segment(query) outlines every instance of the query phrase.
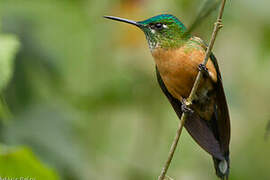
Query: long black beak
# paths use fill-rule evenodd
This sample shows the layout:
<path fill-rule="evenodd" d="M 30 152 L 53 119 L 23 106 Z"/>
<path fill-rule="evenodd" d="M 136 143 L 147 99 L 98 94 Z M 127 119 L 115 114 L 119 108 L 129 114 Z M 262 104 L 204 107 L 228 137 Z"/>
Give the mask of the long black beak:
<path fill-rule="evenodd" d="M 141 26 L 138 22 L 126 19 L 112 16 L 104 16 L 104 18 L 105 18 L 118 21 L 128 23 L 136 26 L 140 28 L 142 25 Z"/>

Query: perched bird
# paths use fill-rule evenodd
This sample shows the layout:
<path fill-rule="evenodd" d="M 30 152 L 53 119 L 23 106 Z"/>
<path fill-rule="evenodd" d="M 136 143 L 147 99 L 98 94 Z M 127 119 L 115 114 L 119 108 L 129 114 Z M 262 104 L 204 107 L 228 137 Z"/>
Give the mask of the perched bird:
<path fill-rule="evenodd" d="M 230 130 L 230 121 L 228 109 L 220 72 L 217 61 L 213 53 L 205 67 L 202 63 L 206 52 L 207 45 L 199 38 L 191 35 L 182 22 L 172 15 L 165 14 L 155 16 L 143 21 L 138 22 L 111 16 L 103 16 L 106 18 L 131 24 L 136 26 L 141 29 L 144 33 L 148 42 L 150 50 L 156 65 L 156 71 L 158 82 L 163 92 L 169 100 L 179 118 L 181 118 L 182 112 L 187 112 L 188 116 L 184 126 L 189 133 L 198 144 L 207 152 L 212 155 L 217 176 L 223 179 L 228 179 L 230 163 L 229 156 Z M 184 102 L 189 95 L 199 71 L 203 72 L 203 78 L 200 83 L 194 99 L 191 106 L 187 107 Z"/>

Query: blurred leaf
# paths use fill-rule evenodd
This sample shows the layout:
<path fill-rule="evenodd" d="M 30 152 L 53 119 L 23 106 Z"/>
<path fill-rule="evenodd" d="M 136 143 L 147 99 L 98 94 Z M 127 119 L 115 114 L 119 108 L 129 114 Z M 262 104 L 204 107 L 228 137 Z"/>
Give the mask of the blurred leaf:
<path fill-rule="evenodd" d="M 72 109 L 64 111 L 64 110 L 60 108 L 55 109 L 55 108 L 45 105 L 39 106 L 29 107 L 26 112 L 16 116 L 14 116 L 12 123 L 7 126 L 1 130 L 1 134 L 3 137 L 5 143 L 13 145 L 22 144 L 26 145 L 32 149 L 39 157 L 47 163 L 52 165 L 63 178 L 64 179 L 83 179 L 83 170 L 82 166 L 85 162 L 82 157 L 84 153 L 82 149 L 79 145 L 74 146 L 76 137 L 75 132 L 75 125 L 72 119 L 76 119 L 76 112 L 70 113 Z"/>
<path fill-rule="evenodd" d="M 216 0 L 207 0 L 203 3 L 202 7 L 196 17 L 196 18 L 189 28 L 188 32 L 191 32 L 203 22 L 213 11 L 217 9 L 217 8 L 220 3 L 220 1 Z"/>
<path fill-rule="evenodd" d="M 0 35 L 0 92 L 5 88 L 9 81 L 12 75 L 13 71 L 13 60 L 16 53 L 18 49 L 19 45 L 19 43 L 15 36 L 11 35 Z"/>
<path fill-rule="evenodd" d="M 0 121 L 1 119 L 3 123 L 7 123 L 11 116 L 11 113 L 7 104 L 4 97 L 1 96 L 1 92 L 0 95 Z"/>
<path fill-rule="evenodd" d="M 268 139 L 270 132 L 270 120 L 269 120 L 266 126 L 265 139 L 265 140 L 269 140 Z"/>
<path fill-rule="evenodd" d="M 40 162 L 31 151 L 31 150 L 25 147 L 9 147 L 2 145 L 0 145 L 0 177 L 3 178 L 9 178 L 13 177 L 20 178 L 22 177 L 27 178 L 32 178 L 42 180 L 42 179 L 46 180 L 51 179 L 49 180 L 54 180 L 59 179 L 58 175 Z"/>
<path fill-rule="evenodd" d="M 261 56 L 258 60 L 263 63 L 267 61 L 269 61 L 270 54 L 269 49 L 270 51 L 270 25 L 264 25 L 262 28 L 262 30 L 260 42 L 260 47 L 261 51 L 260 49 Z"/>
<path fill-rule="evenodd" d="M 0 35 L 0 92 L 1 93 L 4 88 L 6 87 L 8 83 L 11 78 L 13 71 L 13 64 L 14 58 L 19 46 L 19 42 L 14 35 Z M 4 98 L 0 95 L 0 118 L 3 119 L 7 119 L 9 116 L 10 118 L 10 113 L 8 107 L 5 102 Z"/>

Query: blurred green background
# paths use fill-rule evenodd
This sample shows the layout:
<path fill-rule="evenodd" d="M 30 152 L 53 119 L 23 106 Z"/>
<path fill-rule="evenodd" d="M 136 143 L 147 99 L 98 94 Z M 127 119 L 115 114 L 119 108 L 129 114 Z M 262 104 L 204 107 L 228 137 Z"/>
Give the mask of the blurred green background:
<path fill-rule="evenodd" d="M 113 15 L 136 20 L 141 20 L 157 14 L 166 13 L 174 14 L 188 26 L 193 22 L 205 2 L 198 0 L 64 0 L 0 0 L 0 87 L 1 95 L 0 116 L 0 177 L 32 177 L 37 179 L 92 180 L 145 180 L 156 179 L 167 157 L 170 145 L 177 129 L 178 119 L 157 84 L 154 69 L 154 64 L 143 33 L 129 25 L 110 21 L 102 18 L 103 15 Z M 220 65 L 231 116 L 232 131 L 231 152 L 231 180 L 253 180 L 257 178 L 264 180 L 270 180 L 270 139 L 266 142 L 264 138 L 267 123 L 270 118 L 270 85 L 269 81 L 270 71 L 270 25 L 269 0 L 257 0 L 234 1 L 228 0 L 224 16 L 224 28 L 220 31 L 214 49 Z M 187 180 L 208 179 L 216 179 L 211 157 L 200 148 L 184 130 L 168 174 L 175 179 Z M 210 37 L 217 12 L 217 9 L 195 29 L 194 33 L 207 41 Z"/>

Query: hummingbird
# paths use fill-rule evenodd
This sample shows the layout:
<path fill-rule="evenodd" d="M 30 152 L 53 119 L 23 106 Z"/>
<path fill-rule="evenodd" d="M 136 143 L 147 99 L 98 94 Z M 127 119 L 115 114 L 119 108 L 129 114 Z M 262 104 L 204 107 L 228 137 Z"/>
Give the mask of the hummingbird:
<path fill-rule="evenodd" d="M 181 119 L 182 113 L 187 113 L 188 117 L 184 126 L 188 132 L 200 147 L 212 156 L 217 177 L 228 180 L 230 164 L 229 154 L 230 132 L 230 120 L 228 107 L 217 60 L 212 52 L 206 65 L 202 64 L 206 53 L 207 45 L 201 38 L 192 35 L 181 21 L 173 15 L 167 14 L 161 14 L 142 21 L 134 21 L 117 17 L 109 16 L 103 16 L 112 20 L 119 21 L 133 25 L 137 27 L 143 31 L 145 35 L 156 66 L 156 74 L 159 85 L 172 106 L 178 117 Z M 203 73 L 203 77 L 200 83 L 194 99 L 189 107 L 185 102 L 189 96 L 199 70 Z"/>

